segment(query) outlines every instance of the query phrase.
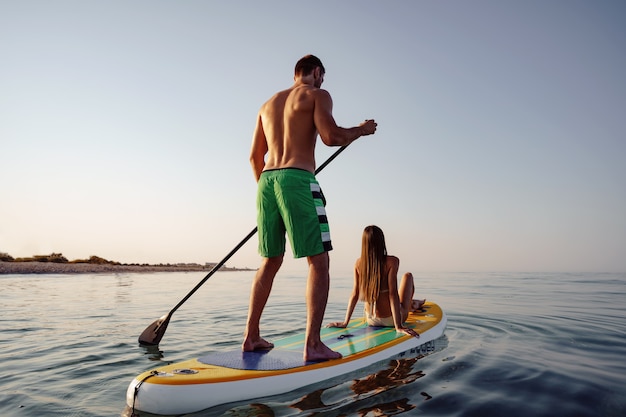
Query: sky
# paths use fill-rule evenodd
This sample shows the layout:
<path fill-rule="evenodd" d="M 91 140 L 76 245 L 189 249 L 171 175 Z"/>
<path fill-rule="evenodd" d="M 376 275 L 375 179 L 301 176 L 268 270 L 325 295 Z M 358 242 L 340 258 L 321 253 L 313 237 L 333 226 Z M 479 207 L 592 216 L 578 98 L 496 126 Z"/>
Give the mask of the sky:
<path fill-rule="evenodd" d="M 14 1 L 0 0 L 0 251 L 18 257 L 61 252 L 69 260 L 98 256 L 123 263 L 219 262 L 256 226 L 255 182 L 248 159 L 256 115 L 262 103 L 276 92 L 292 86 L 294 63 L 305 54 L 316 54 L 326 66 L 325 87 L 333 98 L 335 119 L 340 126 L 352 127 L 371 117 L 379 124 L 376 134 L 355 141 L 317 176 L 325 194 L 333 244 L 331 272 L 348 272 L 359 255 L 362 228 L 373 223 L 384 229 L 389 253 L 401 258 L 401 271 L 495 271 L 626 272 L 626 5 L 623 1 L 535 0 L 521 2 L 488 0 L 466 1 L 248 1 Z M 227 262 L 228 266 L 257 268 L 256 235 Z M 284 267 L 305 272 L 306 260 L 294 260 L 288 248 Z M 319 142 L 316 152 L 319 165 L 337 150 Z"/>

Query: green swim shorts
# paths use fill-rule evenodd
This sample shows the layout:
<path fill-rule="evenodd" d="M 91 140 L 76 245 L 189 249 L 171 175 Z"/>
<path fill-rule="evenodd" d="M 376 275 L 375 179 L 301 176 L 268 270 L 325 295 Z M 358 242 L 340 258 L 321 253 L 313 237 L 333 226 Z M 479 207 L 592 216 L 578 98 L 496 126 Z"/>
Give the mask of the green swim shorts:
<path fill-rule="evenodd" d="M 259 254 L 264 257 L 272 257 L 283 255 L 285 251 L 285 233 L 288 235 L 294 257 L 297 258 L 316 255 L 332 250 L 329 228 L 325 210 L 325 199 L 321 189 L 314 175 L 306 170 L 291 168 L 266 171 L 262 173 L 258 182 L 257 203 L 257 221 L 259 237 Z"/>

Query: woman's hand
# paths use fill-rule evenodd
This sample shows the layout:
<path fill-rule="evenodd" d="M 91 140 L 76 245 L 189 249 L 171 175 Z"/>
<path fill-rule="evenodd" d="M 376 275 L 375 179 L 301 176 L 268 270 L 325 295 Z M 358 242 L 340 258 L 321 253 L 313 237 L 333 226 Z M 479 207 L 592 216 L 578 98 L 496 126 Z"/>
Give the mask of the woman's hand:
<path fill-rule="evenodd" d="M 329 323 L 326 327 L 337 328 L 345 328 L 347 327 L 347 323 L 343 322 L 331 322 L 333 323 Z"/>
<path fill-rule="evenodd" d="M 396 331 L 399 332 L 403 333 L 416 338 L 420 338 L 419 334 L 414 330 L 406 327 L 402 327 L 400 328 L 396 328 Z"/>

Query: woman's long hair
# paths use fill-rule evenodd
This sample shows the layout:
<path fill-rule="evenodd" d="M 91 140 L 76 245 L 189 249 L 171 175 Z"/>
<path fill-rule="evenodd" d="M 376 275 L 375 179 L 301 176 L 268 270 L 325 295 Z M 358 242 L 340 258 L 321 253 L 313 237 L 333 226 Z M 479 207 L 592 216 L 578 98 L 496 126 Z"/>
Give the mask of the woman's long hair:
<path fill-rule="evenodd" d="M 362 237 L 362 248 L 359 267 L 360 283 L 359 293 L 361 301 L 366 301 L 371 304 L 377 300 L 379 295 L 381 282 L 384 277 L 385 258 L 387 254 L 384 235 L 381 229 L 373 225 L 365 227 Z"/>

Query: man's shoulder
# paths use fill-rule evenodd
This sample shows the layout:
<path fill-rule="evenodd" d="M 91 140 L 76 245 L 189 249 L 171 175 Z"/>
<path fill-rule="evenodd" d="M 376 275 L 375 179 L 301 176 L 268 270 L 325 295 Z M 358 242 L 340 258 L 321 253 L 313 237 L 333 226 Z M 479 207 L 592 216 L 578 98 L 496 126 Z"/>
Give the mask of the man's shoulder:
<path fill-rule="evenodd" d="M 272 109 L 281 103 L 284 103 L 291 91 L 291 89 L 285 89 L 287 90 L 282 90 L 276 93 L 263 103 L 260 109 L 260 113 L 264 113 Z"/>
<path fill-rule="evenodd" d="M 308 85 L 300 85 L 302 86 L 297 86 L 290 90 L 285 102 L 292 108 L 302 111 L 311 111 L 315 108 L 319 107 L 320 108 L 325 107 L 328 100 L 326 97 L 329 97 L 327 92 L 316 87 Z"/>
<path fill-rule="evenodd" d="M 330 93 L 326 90 L 321 88 L 313 87 L 314 91 L 314 94 L 322 96 L 326 96 L 330 97 Z"/>
<path fill-rule="evenodd" d="M 295 90 L 304 94 L 318 96 L 330 96 L 329 92 L 327 90 L 311 85 L 306 84 L 302 84 L 294 87 L 291 89 L 285 91 L 291 91 Z"/>
<path fill-rule="evenodd" d="M 321 106 L 321 108 L 331 108 L 332 104 L 332 98 L 329 92 L 326 90 L 319 88 L 317 88 L 315 93 L 314 94 L 314 98 L 317 104 Z"/>
<path fill-rule="evenodd" d="M 293 88 L 289 88 L 289 89 L 282 90 L 277 92 L 270 97 L 264 104 L 272 103 L 273 102 L 287 96 L 292 92 Z"/>

